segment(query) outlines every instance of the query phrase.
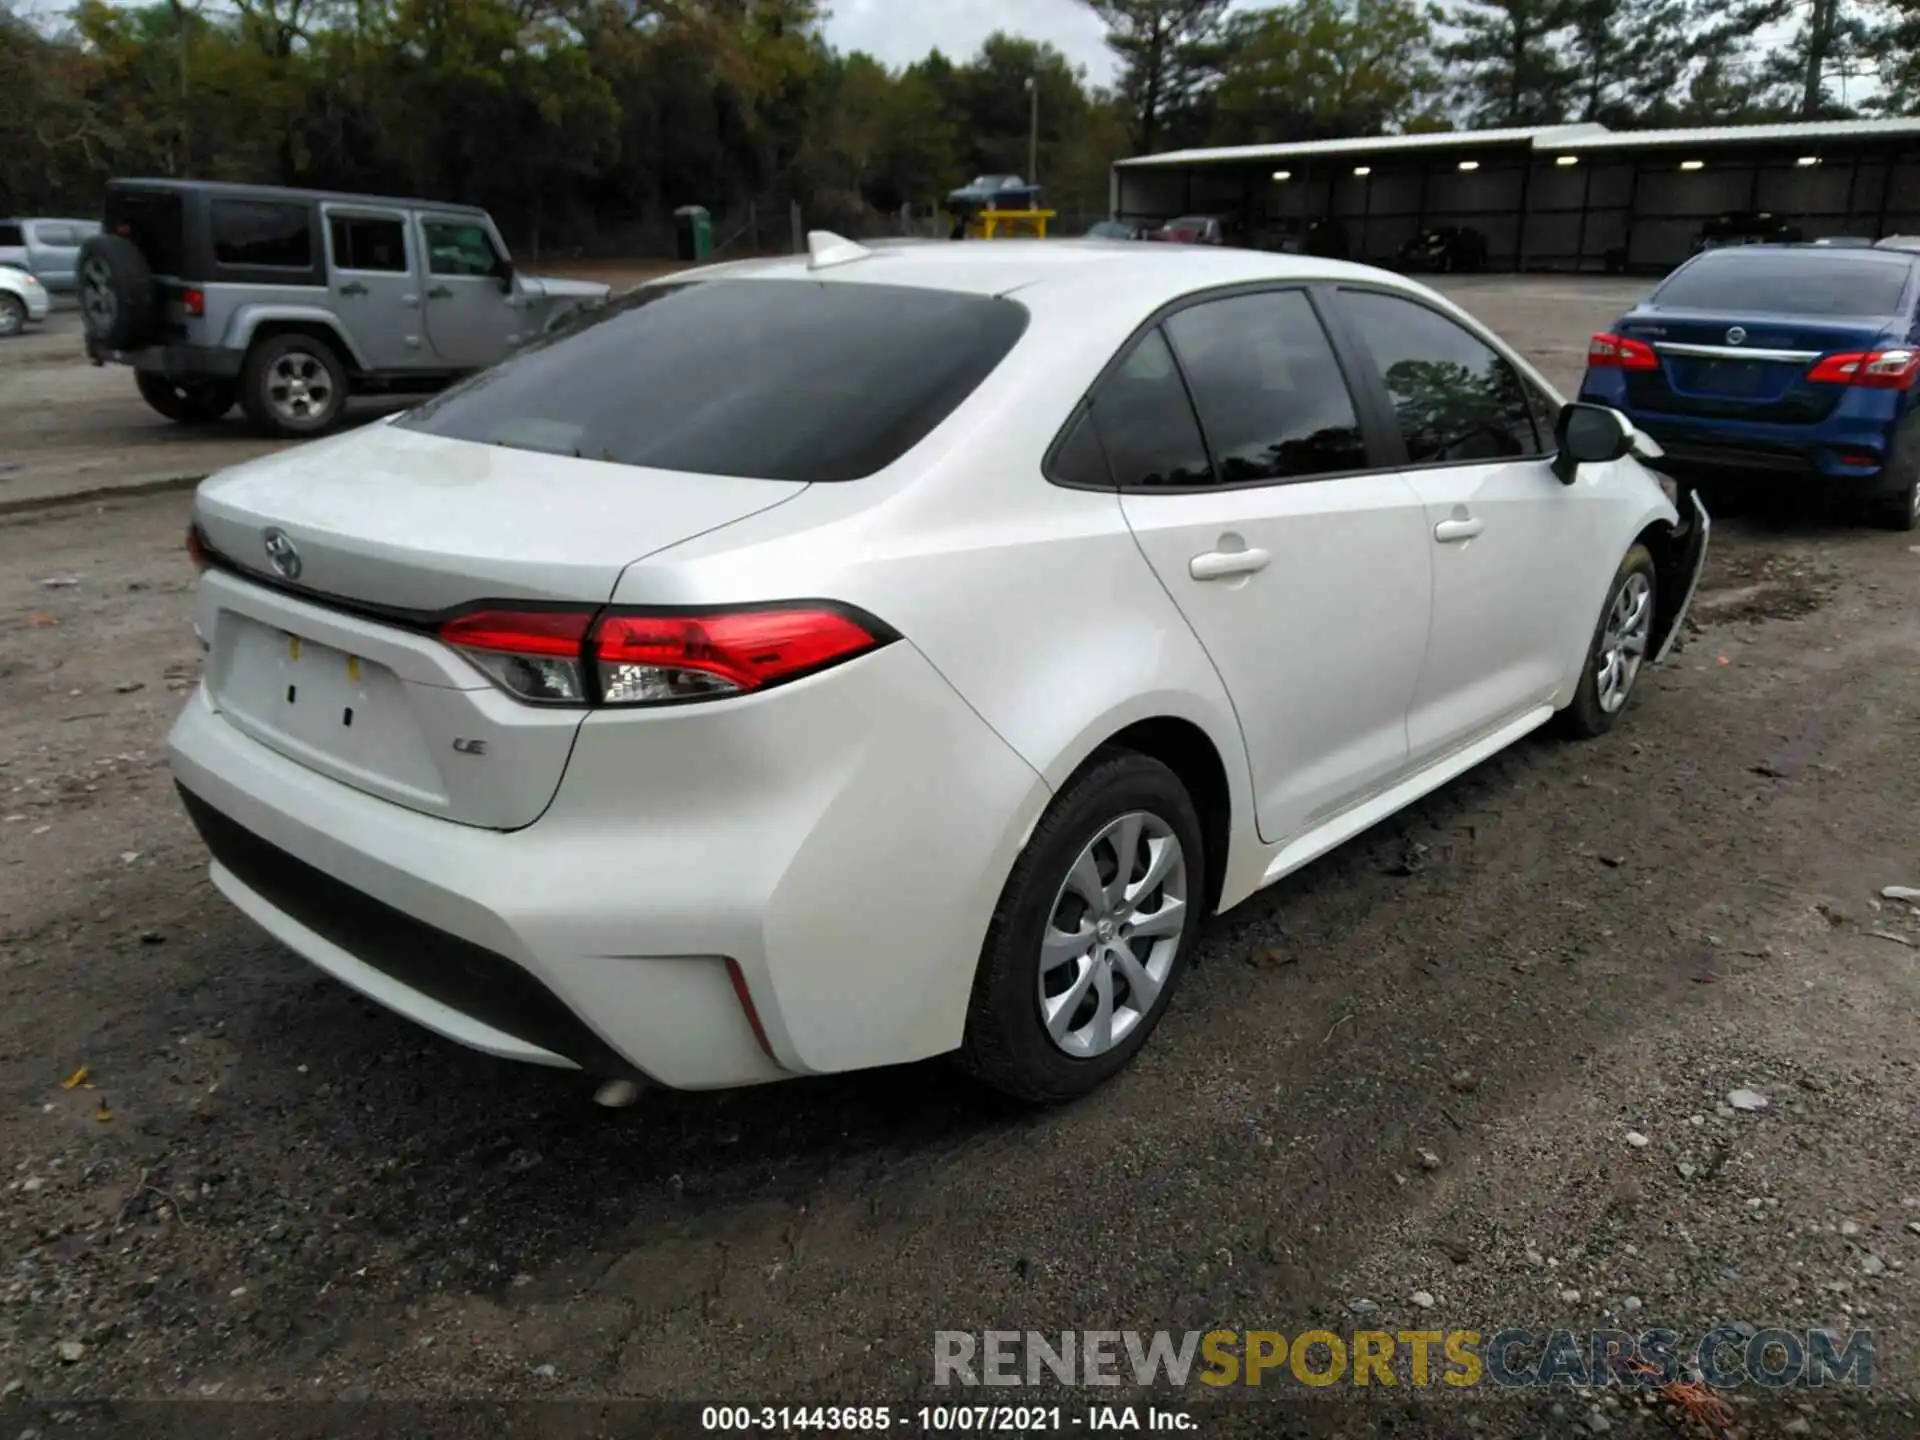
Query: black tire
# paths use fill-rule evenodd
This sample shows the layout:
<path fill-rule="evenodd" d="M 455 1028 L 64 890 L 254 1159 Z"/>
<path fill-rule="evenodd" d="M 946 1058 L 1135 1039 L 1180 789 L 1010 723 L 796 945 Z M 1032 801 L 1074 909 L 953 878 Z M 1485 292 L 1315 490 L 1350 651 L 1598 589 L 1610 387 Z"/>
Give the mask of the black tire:
<path fill-rule="evenodd" d="M 1096 754 L 1052 801 L 1008 878 L 987 935 L 973 987 L 959 1063 L 981 1080 L 1015 1099 L 1042 1104 L 1059 1103 L 1085 1095 L 1125 1066 L 1144 1044 L 1163 1015 L 1187 963 L 1205 908 L 1207 860 L 1196 810 L 1182 782 L 1165 764 L 1136 752 L 1106 748 Z M 1042 939 L 1059 908 L 1081 903 L 1065 887 L 1071 869 L 1107 826 L 1137 812 L 1156 820 L 1178 844 L 1185 864 L 1183 918 L 1156 994 L 1118 1043 L 1091 1058 L 1071 1055 L 1051 1038 L 1041 1016 Z M 1108 995 L 1130 997 L 1121 968 L 1109 968 Z M 1095 860 L 1115 860 L 1115 846 L 1105 841 Z M 1106 963 L 1100 955 L 1087 955 L 1089 969 Z M 1084 909 L 1073 923 L 1087 926 L 1092 914 Z M 1149 965 L 1162 964 L 1147 939 Z M 1144 874 L 1137 845 L 1135 878 Z M 1103 867 L 1102 883 L 1113 883 Z"/>
<path fill-rule="evenodd" d="M 136 384 L 142 399 L 154 410 L 171 421 L 182 424 L 205 424 L 220 420 L 232 407 L 238 394 L 234 382 L 214 379 L 176 382 L 158 373 L 137 371 Z"/>
<path fill-rule="evenodd" d="M 251 423 L 266 433 L 283 437 L 304 438 L 322 434 L 336 424 L 344 413 L 348 392 L 348 373 L 335 348 L 321 337 L 303 332 L 289 332 L 255 342 L 247 354 L 240 386 L 240 401 Z"/>
<path fill-rule="evenodd" d="M 1643 633 L 1643 645 L 1648 643 L 1658 600 L 1656 567 L 1649 551 L 1638 543 L 1627 551 L 1610 585 L 1583 661 L 1580 680 L 1573 701 L 1555 718 L 1561 734 L 1578 739 L 1596 738 L 1611 729 L 1630 703 L 1637 680 L 1651 658 L 1650 649 L 1643 649 L 1626 684 L 1626 691 L 1619 704 L 1611 710 L 1603 704 L 1600 691 L 1600 667 L 1609 620 L 1620 597 L 1635 575 L 1644 577 L 1646 584 L 1646 627 Z"/>
<path fill-rule="evenodd" d="M 9 292 L 0 292 L 0 338 L 8 338 L 22 333 L 28 320 L 27 306 L 21 298 Z"/>
<path fill-rule="evenodd" d="M 96 233 L 83 241 L 76 263 L 78 292 L 84 329 L 90 338 L 112 349 L 135 349 L 148 343 L 155 335 L 158 315 L 154 281 L 147 260 L 136 244 L 123 236 Z"/>
<path fill-rule="evenodd" d="M 1888 468 L 1904 483 L 1892 494 L 1880 498 L 1873 508 L 1873 519 L 1882 527 L 1896 532 L 1909 533 L 1920 528 L 1920 421 L 1912 421 L 1901 428 L 1894 441 L 1888 461 Z"/>
<path fill-rule="evenodd" d="M 1920 528 L 1920 478 L 1909 482 L 1903 492 L 1882 502 L 1876 517 L 1882 528 L 1907 534 Z"/>

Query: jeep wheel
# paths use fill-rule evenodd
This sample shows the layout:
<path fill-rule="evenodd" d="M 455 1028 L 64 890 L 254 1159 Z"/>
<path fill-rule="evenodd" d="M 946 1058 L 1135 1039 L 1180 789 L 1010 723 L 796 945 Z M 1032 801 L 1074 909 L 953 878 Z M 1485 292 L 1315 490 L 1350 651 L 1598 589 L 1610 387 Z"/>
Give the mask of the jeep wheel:
<path fill-rule="evenodd" d="M 148 343 L 153 334 L 156 310 L 152 275 L 144 255 L 131 240 L 113 234 L 95 234 L 82 243 L 78 258 L 78 277 L 83 326 L 91 339 L 112 349 L 133 349 Z"/>
<path fill-rule="evenodd" d="M 142 371 L 136 373 L 136 384 L 142 398 L 154 410 L 171 421 L 183 424 L 204 424 L 219 420 L 231 409 L 236 397 L 236 387 L 231 381 L 209 380 L 177 382 L 159 374 Z"/>
<path fill-rule="evenodd" d="M 253 345 L 244 367 L 240 400 L 251 422 L 275 436 L 310 437 L 327 431 L 342 415 L 347 397 L 347 370 L 330 344 L 314 336 L 295 333 L 275 336 Z"/>

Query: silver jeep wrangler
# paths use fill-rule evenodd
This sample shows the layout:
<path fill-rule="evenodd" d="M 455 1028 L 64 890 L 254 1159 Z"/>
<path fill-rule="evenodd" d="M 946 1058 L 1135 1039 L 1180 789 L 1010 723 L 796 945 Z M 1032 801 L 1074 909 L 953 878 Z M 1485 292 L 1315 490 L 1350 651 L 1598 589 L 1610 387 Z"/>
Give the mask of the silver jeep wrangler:
<path fill-rule="evenodd" d="M 226 415 L 237 399 L 254 425 L 281 436 L 312 436 L 338 422 L 350 394 L 429 392 L 499 360 L 518 344 L 543 333 L 564 314 L 607 297 L 604 284 L 523 275 L 514 268 L 494 223 L 482 209 L 451 204 L 200 181 L 114 180 L 107 185 L 103 230 L 82 244 L 78 286 L 90 359 L 132 365 L 141 396 L 159 413 L 180 423 L 206 423 Z"/>

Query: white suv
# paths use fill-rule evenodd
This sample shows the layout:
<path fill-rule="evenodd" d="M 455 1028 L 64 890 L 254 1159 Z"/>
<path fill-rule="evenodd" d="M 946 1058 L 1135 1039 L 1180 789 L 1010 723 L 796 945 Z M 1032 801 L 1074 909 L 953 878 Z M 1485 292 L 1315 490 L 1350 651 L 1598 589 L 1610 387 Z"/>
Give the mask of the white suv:
<path fill-rule="evenodd" d="M 1707 523 L 1633 456 L 1656 453 L 1612 410 L 1563 404 L 1527 364 L 1448 302 L 1403 278 L 1334 261 L 1198 247 L 1023 241 L 871 250 L 818 234 L 809 257 L 719 267 L 637 291 L 393 422 L 238 467 L 200 487 L 194 531 L 207 676 L 172 733 L 172 763 L 226 895 L 271 933 L 354 988 L 453 1039 L 502 1056 L 679 1087 L 723 1087 L 957 1053 L 987 1081 L 1039 1101 L 1079 1095 L 1125 1064 L 1160 1019 L 1203 922 L 1560 714 L 1576 734 L 1605 731 L 1676 627 L 1705 546 Z"/>

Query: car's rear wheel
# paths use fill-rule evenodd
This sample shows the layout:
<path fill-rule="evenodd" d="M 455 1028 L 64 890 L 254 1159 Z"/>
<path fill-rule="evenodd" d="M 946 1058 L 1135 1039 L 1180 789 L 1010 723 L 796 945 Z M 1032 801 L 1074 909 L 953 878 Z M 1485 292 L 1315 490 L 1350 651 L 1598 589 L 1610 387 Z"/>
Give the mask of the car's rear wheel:
<path fill-rule="evenodd" d="M 1207 862 L 1195 807 L 1180 779 L 1163 763 L 1132 751 L 1102 750 L 1053 800 L 1014 867 L 990 926 L 975 979 L 960 1060 L 987 1084 L 1022 1100 L 1051 1104 L 1085 1095 L 1132 1060 L 1163 1015 L 1203 917 Z"/>
<path fill-rule="evenodd" d="M 28 318 L 27 306 L 20 298 L 10 293 L 0 293 L 0 338 L 9 337 L 19 334 L 23 330 Z"/>
<path fill-rule="evenodd" d="M 240 398 L 250 420 L 261 429 L 280 436 L 305 437 L 323 433 L 338 421 L 344 411 L 348 389 L 346 369 L 331 345 L 317 337 L 302 333 L 286 333 L 258 342 L 250 350 L 243 371 Z"/>
<path fill-rule="evenodd" d="M 1920 528 L 1920 477 L 1908 483 L 1904 492 L 1887 501 L 1879 513 L 1881 522 L 1886 528 L 1900 532 L 1911 532 Z"/>
<path fill-rule="evenodd" d="M 219 380 L 174 381 L 163 375 L 142 371 L 136 373 L 136 385 L 142 397 L 151 408 L 168 419 L 180 424 L 204 424 L 219 420 L 233 407 L 238 389 L 232 382 Z"/>
<path fill-rule="evenodd" d="M 1612 582 L 1588 651 L 1574 699 L 1559 717 L 1560 729 L 1577 738 L 1594 738 L 1610 730 L 1624 711 L 1648 655 L 1657 596 L 1655 563 L 1646 547 L 1636 544 L 1628 550 Z"/>

